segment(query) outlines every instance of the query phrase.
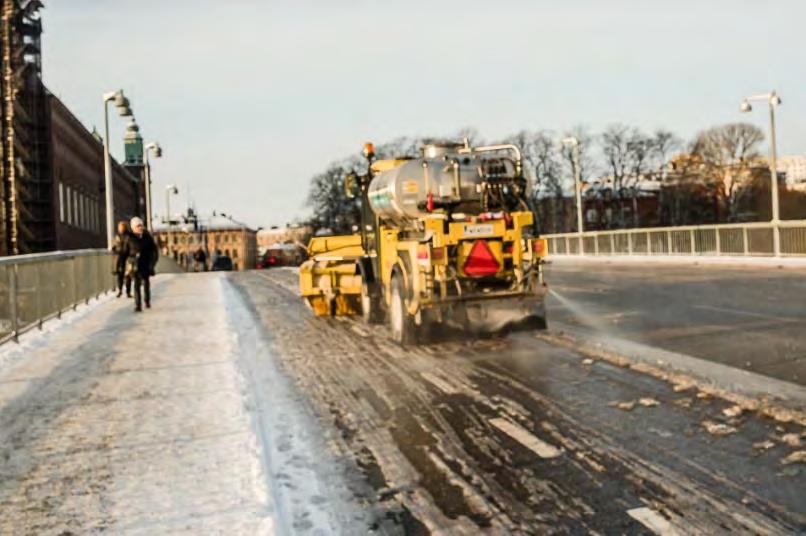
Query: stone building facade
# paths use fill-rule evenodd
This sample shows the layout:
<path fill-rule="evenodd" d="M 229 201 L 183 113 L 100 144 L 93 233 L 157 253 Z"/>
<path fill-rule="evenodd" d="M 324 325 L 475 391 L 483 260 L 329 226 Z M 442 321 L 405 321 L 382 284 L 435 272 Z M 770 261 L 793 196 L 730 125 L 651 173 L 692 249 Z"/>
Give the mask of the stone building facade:
<path fill-rule="evenodd" d="M 54 226 L 54 249 L 106 248 L 106 215 L 103 145 L 99 135 L 88 131 L 60 100 L 49 94 L 51 163 L 53 191 L 52 205 Z M 128 220 L 134 216 L 142 216 L 144 212 L 143 189 L 142 181 L 127 168 L 113 160 L 112 165 L 114 196 L 115 221 Z"/>
<path fill-rule="evenodd" d="M 308 242 L 312 234 L 312 230 L 309 226 L 297 225 L 290 225 L 282 228 L 276 227 L 268 229 L 262 229 L 257 232 L 257 241 L 258 249 L 262 251 L 276 244 L 292 243 L 307 247 Z"/>
<path fill-rule="evenodd" d="M 235 270 L 255 269 L 257 261 L 257 233 L 247 225 L 222 216 L 214 216 L 208 219 L 200 219 L 194 222 L 168 226 L 164 224 L 155 226 L 155 235 L 161 248 L 161 254 L 169 256 L 185 269 L 194 270 L 193 255 L 199 248 L 204 251 L 208 260 L 208 267 L 216 255 L 231 257 Z"/>

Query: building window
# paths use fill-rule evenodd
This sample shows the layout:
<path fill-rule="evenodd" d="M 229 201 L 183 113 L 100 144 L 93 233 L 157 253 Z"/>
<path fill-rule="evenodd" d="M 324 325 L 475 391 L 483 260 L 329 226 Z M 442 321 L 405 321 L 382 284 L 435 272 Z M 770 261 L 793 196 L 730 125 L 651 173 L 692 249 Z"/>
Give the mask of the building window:
<path fill-rule="evenodd" d="M 72 200 L 73 206 L 73 226 L 80 226 L 80 217 L 78 193 L 76 190 L 73 190 Z"/>
<path fill-rule="evenodd" d="M 62 182 L 59 182 L 58 190 L 59 194 L 59 221 L 64 224 L 65 219 L 64 196 L 64 186 Z"/>
<path fill-rule="evenodd" d="M 72 195 L 70 186 L 65 186 L 65 198 L 66 218 L 66 222 L 69 226 L 72 224 L 72 208 L 71 203 L 72 199 Z"/>

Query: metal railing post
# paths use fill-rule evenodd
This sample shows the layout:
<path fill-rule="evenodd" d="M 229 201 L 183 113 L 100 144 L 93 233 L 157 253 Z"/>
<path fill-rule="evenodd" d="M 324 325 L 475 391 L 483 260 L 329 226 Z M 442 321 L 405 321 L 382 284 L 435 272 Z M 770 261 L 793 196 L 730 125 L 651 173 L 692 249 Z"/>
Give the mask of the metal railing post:
<path fill-rule="evenodd" d="M 651 232 L 647 230 L 646 234 L 647 246 L 647 254 L 650 255 L 652 254 L 652 249 Z"/>
<path fill-rule="evenodd" d="M 17 301 L 17 265 L 13 264 L 9 268 L 8 272 L 9 276 L 9 311 L 11 323 L 11 331 L 13 340 L 17 341 L 19 333 Z"/>
<path fill-rule="evenodd" d="M 632 236 L 632 232 L 628 232 L 627 234 L 628 240 L 628 256 L 631 256 L 633 253 Z"/>
<path fill-rule="evenodd" d="M 615 254 L 615 234 L 611 232 L 610 237 L 610 254 L 613 255 Z"/>
<path fill-rule="evenodd" d="M 773 255 L 777 257 L 781 256 L 780 226 L 780 220 L 773 221 Z"/>
<path fill-rule="evenodd" d="M 672 254 L 672 244 L 671 231 L 667 229 L 666 233 L 667 243 L 667 254 Z"/>
<path fill-rule="evenodd" d="M 43 293 L 41 277 L 41 266 L 31 265 L 35 273 L 35 287 L 36 317 L 39 329 L 42 330 L 43 318 L 43 308 L 42 301 Z"/>
<path fill-rule="evenodd" d="M 73 279 L 72 284 L 73 291 L 72 292 L 72 307 L 75 312 L 79 301 L 78 282 L 79 278 L 77 274 L 77 268 L 76 257 L 72 257 L 70 261 L 72 268 Z"/>
<path fill-rule="evenodd" d="M 720 230 L 719 228 L 715 228 L 715 239 L 716 255 L 719 256 L 721 255 L 721 245 Z"/>
<path fill-rule="evenodd" d="M 696 254 L 696 248 L 695 233 L 694 229 L 690 229 L 690 245 L 691 253 L 692 255 Z"/>
<path fill-rule="evenodd" d="M 748 230 L 746 226 L 742 226 L 743 240 L 743 250 L 744 256 L 748 256 L 749 254 L 748 232 Z"/>

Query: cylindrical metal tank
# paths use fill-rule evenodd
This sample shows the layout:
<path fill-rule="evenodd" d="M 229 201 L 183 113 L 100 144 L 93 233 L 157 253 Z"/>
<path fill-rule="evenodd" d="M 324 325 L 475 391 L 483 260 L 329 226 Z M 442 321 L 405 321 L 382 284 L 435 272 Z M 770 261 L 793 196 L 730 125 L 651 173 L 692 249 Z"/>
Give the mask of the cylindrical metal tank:
<path fill-rule="evenodd" d="M 408 161 L 390 170 L 379 173 L 372 180 L 368 189 L 368 199 L 373 212 L 382 219 L 400 223 L 428 215 L 426 208 L 430 194 L 436 207 L 449 203 L 458 211 L 473 214 L 481 212 L 482 183 L 485 179 L 482 175 L 483 160 L 474 156 L 448 151 L 439 151 L 439 146 L 430 151 L 431 146 L 426 146 L 423 150 L 424 157 Z M 514 166 L 510 160 L 498 159 L 497 176 L 514 178 L 515 174 Z M 428 155 L 436 156 L 429 159 Z"/>

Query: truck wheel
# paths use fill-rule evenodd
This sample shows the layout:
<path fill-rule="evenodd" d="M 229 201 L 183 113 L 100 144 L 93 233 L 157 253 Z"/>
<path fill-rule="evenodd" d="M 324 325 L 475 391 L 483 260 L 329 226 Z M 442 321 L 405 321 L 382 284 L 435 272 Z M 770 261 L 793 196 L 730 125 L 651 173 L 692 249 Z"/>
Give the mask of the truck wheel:
<path fill-rule="evenodd" d="M 405 289 L 399 275 L 392 278 L 391 287 L 391 301 L 389 313 L 389 321 L 392 338 L 395 342 L 404 346 L 414 344 L 415 342 L 415 327 L 413 319 L 407 312 L 405 302 Z"/>

